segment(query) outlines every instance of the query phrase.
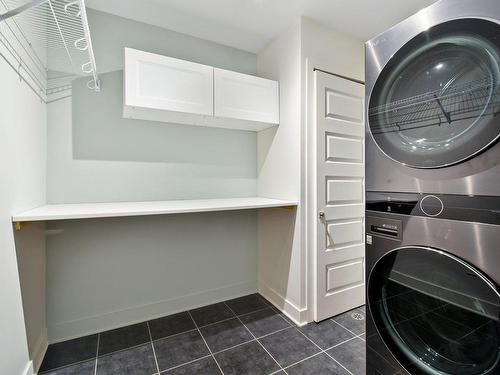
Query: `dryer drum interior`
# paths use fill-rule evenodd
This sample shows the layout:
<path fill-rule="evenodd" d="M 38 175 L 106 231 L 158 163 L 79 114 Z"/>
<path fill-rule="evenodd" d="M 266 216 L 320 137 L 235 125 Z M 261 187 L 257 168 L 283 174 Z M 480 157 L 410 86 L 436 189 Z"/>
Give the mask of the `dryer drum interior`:
<path fill-rule="evenodd" d="M 470 18 L 449 21 L 435 26 L 416 36 L 401 48 L 388 62 L 377 79 L 369 98 L 368 119 L 370 131 L 378 147 L 389 157 L 405 165 L 418 168 L 437 168 L 459 163 L 484 150 L 495 142 L 500 134 L 500 24 L 491 21 Z"/>
<path fill-rule="evenodd" d="M 460 259 L 443 251 L 418 246 L 400 248 L 392 251 L 380 259 L 374 267 L 369 277 L 367 297 L 370 311 L 377 329 L 385 344 L 402 365 L 412 374 L 440 374 L 461 375 L 500 374 L 500 297 L 497 286 L 475 269 Z"/>

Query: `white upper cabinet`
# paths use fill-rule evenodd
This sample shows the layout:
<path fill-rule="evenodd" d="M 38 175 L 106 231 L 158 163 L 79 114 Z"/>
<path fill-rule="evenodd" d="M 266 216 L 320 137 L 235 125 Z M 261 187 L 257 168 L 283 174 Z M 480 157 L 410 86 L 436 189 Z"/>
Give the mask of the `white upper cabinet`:
<path fill-rule="evenodd" d="M 124 85 L 124 117 L 156 121 L 257 131 L 279 124 L 279 101 L 278 82 L 249 75 L 223 70 L 200 64 L 132 49 L 126 47 L 125 52 Z"/>
<path fill-rule="evenodd" d="M 213 115 L 213 68 L 209 66 L 127 48 L 125 48 L 125 105 L 204 115 Z"/>
<path fill-rule="evenodd" d="M 262 78 L 221 69 L 214 68 L 215 116 L 222 117 L 241 119 L 272 124 L 279 124 L 279 91 L 278 82 Z"/>

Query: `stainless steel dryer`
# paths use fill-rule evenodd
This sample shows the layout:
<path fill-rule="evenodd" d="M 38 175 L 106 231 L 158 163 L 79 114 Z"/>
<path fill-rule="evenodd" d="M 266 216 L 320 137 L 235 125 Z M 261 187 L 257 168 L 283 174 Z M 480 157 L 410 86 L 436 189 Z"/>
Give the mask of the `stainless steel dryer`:
<path fill-rule="evenodd" d="M 500 374 L 500 226 L 500 197 L 439 196 L 445 210 L 435 206 L 421 194 L 368 192 L 366 220 L 367 340 L 367 375 L 411 374 L 416 375 L 491 375 Z M 429 218 L 423 210 L 441 211 L 441 218 Z"/>
<path fill-rule="evenodd" d="M 388 191 L 485 195 L 500 195 L 500 64 L 500 0 L 441 0 L 366 43 L 366 93 L 367 113 L 366 160 L 370 160 L 366 172 L 366 189 L 372 191 Z"/>

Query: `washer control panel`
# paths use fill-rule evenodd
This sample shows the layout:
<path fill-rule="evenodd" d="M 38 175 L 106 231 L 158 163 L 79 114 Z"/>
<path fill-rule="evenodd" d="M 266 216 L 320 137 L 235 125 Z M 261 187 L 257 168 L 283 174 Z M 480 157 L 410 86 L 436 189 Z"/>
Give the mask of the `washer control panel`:
<path fill-rule="evenodd" d="M 395 214 L 415 216 L 422 216 L 443 219 L 448 219 L 460 221 L 477 222 L 500 225 L 500 197 L 488 196 L 471 196 L 444 194 L 402 193 L 376 192 L 366 192 L 366 210 Z"/>
<path fill-rule="evenodd" d="M 400 220 L 380 217 L 370 216 L 366 218 L 367 228 L 367 236 L 375 236 L 388 238 L 397 240 L 401 240 L 402 236 L 402 221 Z M 372 240 L 371 237 L 369 241 L 367 238 L 367 244 L 371 244 Z"/>

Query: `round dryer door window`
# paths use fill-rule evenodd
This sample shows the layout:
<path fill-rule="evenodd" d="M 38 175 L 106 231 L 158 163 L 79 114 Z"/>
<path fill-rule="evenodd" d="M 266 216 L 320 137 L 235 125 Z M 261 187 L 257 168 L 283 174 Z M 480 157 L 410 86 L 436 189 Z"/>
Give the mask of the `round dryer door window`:
<path fill-rule="evenodd" d="M 420 247 L 406 247 L 392 251 L 378 261 L 371 273 L 368 282 L 368 304 L 378 331 L 387 346 L 396 358 L 411 374 L 440 375 L 491 375 L 500 373 L 500 296 L 496 285 L 490 281 L 478 271 L 460 259 L 439 250 Z"/>
<path fill-rule="evenodd" d="M 376 143 L 387 156 L 405 165 L 418 168 L 437 168 L 459 163 L 484 150 L 495 142 L 500 134 L 500 24 L 480 19 L 461 19 L 444 23 L 431 28 L 413 38 L 392 57 L 379 76 L 370 95 L 368 113 L 369 128 Z"/>

